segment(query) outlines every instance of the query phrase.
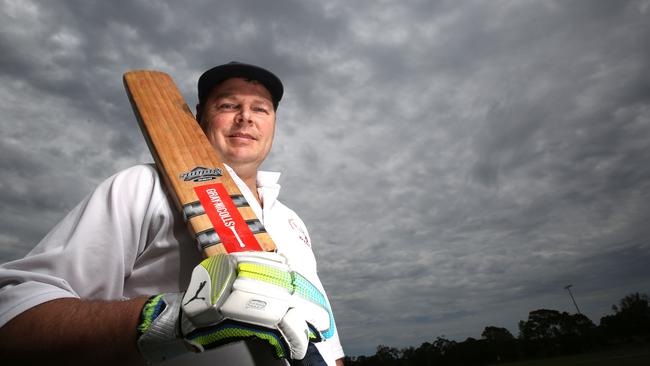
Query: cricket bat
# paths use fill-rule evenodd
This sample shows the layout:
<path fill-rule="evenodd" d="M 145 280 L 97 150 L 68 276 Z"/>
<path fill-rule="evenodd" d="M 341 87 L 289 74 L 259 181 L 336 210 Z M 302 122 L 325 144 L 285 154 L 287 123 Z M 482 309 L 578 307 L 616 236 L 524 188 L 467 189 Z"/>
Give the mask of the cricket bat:
<path fill-rule="evenodd" d="M 206 257 L 214 255 L 242 251 L 273 251 L 277 247 L 244 197 L 199 125 L 171 77 L 163 72 L 139 70 L 125 73 L 123 79 L 127 93 L 140 127 L 159 171 L 176 207 L 182 214 L 199 248 Z M 317 366 L 326 364 L 316 347 L 310 343 L 304 360 L 290 360 L 291 366 Z"/>
<path fill-rule="evenodd" d="M 249 205 L 199 125 L 171 77 L 161 71 L 128 71 L 123 77 L 126 90 L 140 127 L 158 168 L 178 210 L 180 210 L 199 248 L 205 256 L 242 251 L 273 251 L 277 247 Z"/>

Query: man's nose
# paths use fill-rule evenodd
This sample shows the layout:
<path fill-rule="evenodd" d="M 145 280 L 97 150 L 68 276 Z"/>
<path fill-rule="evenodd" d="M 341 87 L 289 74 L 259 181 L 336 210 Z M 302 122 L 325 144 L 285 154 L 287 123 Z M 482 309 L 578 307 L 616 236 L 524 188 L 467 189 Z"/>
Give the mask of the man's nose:
<path fill-rule="evenodd" d="M 240 110 L 240 112 L 238 116 L 239 118 L 239 122 L 246 122 L 246 123 L 251 121 L 251 112 L 250 108 L 246 106 L 242 106 Z"/>

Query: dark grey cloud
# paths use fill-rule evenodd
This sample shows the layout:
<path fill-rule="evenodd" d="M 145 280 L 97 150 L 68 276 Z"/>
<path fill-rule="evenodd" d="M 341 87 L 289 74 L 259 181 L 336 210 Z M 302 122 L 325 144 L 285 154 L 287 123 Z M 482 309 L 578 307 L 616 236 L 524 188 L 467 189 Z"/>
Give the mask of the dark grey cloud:
<path fill-rule="evenodd" d="M 332 299 L 345 349 L 351 354 L 372 353 L 376 345 L 415 346 L 439 336 L 478 337 L 486 325 L 506 326 L 516 334 L 516 324 L 528 311 L 543 307 L 572 311 L 564 286 L 571 282 L 583 312 L 596 321 L 624 294 L 648 289 L 648 196 L 650 181 L 650 83 L 648 72 L 649 1 L 435 1 L 349 1 L 127 2 L 73 1 L 32 2 L 0 1 L 0 199 L 0 258 L 5 262 L 25 254 L 57 221 L 101 180 L 128 165 L 150 160 L 123 91 L 121 73 L 132 68 L 157 68 L 173 75 L 191 106 L 195 104 L 195 81 L 204 69 L 230 59 L 258 63 L 275 71 L 285 81 L 286 95 L 279 110 L 276 142 L 266 167 L 283 171 L 283 200 L 299 212 L 310 228 L 321 275 Z"/>

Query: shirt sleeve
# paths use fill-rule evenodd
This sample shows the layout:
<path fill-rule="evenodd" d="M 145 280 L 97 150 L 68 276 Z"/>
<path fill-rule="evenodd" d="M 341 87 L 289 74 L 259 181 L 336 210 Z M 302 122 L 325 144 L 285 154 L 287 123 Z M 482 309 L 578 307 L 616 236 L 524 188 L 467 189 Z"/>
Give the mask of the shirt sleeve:
<path fill-rule="evenodd" d="M 101 184 L 46 235 L 38 245 L 24 258 L 0 266 L 0 326 L 31 307 L 57 298 L 122 299 L 125 279 L 129 276 L 138 253 L 144 249 L 147 235 L 145 222 L 155 201 L 152 197 L 153 188 L 157 181 L 155 169 L 151 166 L 139 165 L 121 172 L 107 179 Z"/>

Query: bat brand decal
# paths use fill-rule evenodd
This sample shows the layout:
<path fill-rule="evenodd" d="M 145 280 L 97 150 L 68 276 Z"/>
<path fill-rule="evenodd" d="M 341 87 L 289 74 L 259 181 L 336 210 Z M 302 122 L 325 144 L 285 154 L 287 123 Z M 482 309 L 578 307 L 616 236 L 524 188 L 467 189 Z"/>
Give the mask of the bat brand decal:
<path fill-rule="evenodd" d="M 261 251 L 262 249 L 259 244 L 252 231 L 242 217 L 223 184 L 216 183 L 195 187 L 194 189 L 208 217 L 227 252 L 250 251 Z"/>
<path fill-rule="evenodd" d="M 189 181 L 200 182 L 212 180 L 222 176 L 222 170 L 219 168 L 212 168 L 212 169 L 201 167 L 196 167 L 189 172 L 182 173 L 179 177 L 185 181 Z"/>

